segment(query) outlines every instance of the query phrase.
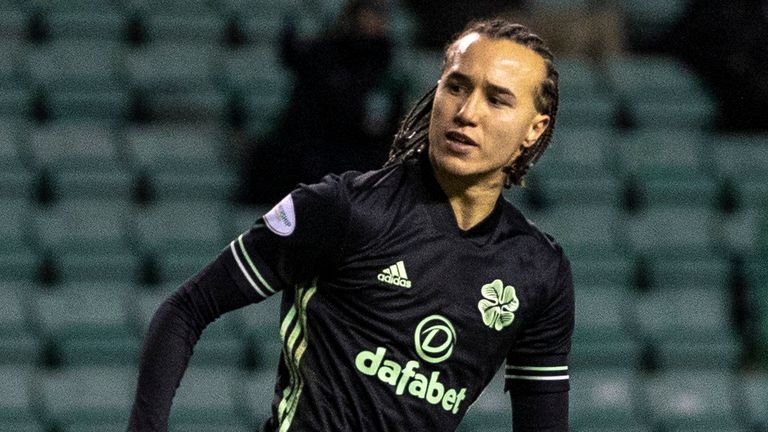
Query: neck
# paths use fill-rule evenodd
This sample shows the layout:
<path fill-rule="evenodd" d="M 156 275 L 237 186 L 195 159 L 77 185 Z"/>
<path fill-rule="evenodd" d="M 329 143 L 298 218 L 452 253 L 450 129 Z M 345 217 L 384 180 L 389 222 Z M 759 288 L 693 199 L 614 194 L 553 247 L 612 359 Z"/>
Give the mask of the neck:
<path fill-rule="evenodd" d="M 435 178 L 448 198 L 459 228 L 465 231 L 470 229 L 482 221 L 493 211 L 503 186 L 503 179 L 487 178 L 463 178 L 450 175 L 435 168 Z"/>

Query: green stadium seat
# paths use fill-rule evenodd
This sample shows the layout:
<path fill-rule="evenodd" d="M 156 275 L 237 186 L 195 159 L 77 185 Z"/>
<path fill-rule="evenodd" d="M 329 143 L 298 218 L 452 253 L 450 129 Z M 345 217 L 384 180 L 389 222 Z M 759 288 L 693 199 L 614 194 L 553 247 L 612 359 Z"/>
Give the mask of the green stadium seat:
<path fill-rule="evenodd" d="M 654 206 L 687 206 L 707 208 L 716 208 L 718 196 L 718 186 L 715 180 L 707 177 L 702 177 L 694 179 L 673 179 L 655 178 L 641 181 L 639 185 L 647 205 Z"/>
<path fill-rule="evenodd" d="M 34 163 L 45 168 L 66 171 L 109 172 L 118 171 L 122 168 L 119 159 L 116 138 L 112 130 L 99 122 L 91 121 L 75 121 L 71 122 L 58 122 L 36 127 L 30 132 L 30 146 Z"/>
<path fill-rule="evenodd" d="M 657 427 L 664 427 L 668 430 L 675 428 L 696 428 L 696 430 L 706 430 L 713 428 L 740 426 L 737 413 L 735 378 L 731 372 L 712 370 L 676 369 L 652 375 L 643 380 L 642 386 L 644 403 L 646 407 L 649 421 Z"/>
<path fill-rule="evenodd" d="M 547 203 L 553 205 L 575 207 L 583 204 L 592 207 L 611 206 L 617 209 L 623 187 L 617 178 L 597 173 L 592 178 L 580 178 L 550 177 L 534 168 L 527 180 L 533 186 L 534 182 L 540 185 Z"/>
<path fill-rule="evenodd" d="M 540 174 L 546 178 L 552 177 L 559 178 L 577 178 L 604 177 L 610 175 L 609 167 L 613 166 L 612 153 L 616 145 L 617 136 L 613 131 L 602 128 L 588 127 L 570 127 L 557 130 L 553 137 L 553 141 L 532 171 Z"/>
<path fill-rule="evenodd" d="M 587 426 L 576 428 L 572 428 L 570 429 L 576 432 L 654 432 L 651 428 L 645 425 L 636 425 L 632 426 L 615 426 L 599 427 Z"/>
<path fill-rule="evenodd" d="M 23 3 L 23 8 L 28 11 L 32 11 L 41 10 L 47 12 L 85 12 L 92 11 L 99 9 L 110 12 L 114 12 L 119 10 L 122 0 L 117 1 L 111 0 L 107 2 L 99 0 L 69 0 L 66 2 L 50 2 L 46 0 L 30 0 Z"/>
<path fill-rule="evenodd" d="M 764 168 L 768 162 L 768 134 L 719 134 L 711 136 L 708 165 L 719 177 L 730 179 L 737 183 L 742 180 L 768 180 L 768 174 Z"/>
<path fill-rule="evenodd" d="M 0 3 L 0 40 L 6 41 L 20 40 L 24 39 L 26 35 L 27 23 L 27 15 L 21 10 L 20 10 L 15 2 L 11 0 L 5 0 Z"/>
<path fill-rule="evenodd" d="M 680 129 L 654 129 L 641 129 L 619 136 L 615 142 L 614 151 L 620 165 L 620 170 L 629 175 L 636 176 L 644 180 L 657 178 L 662 179 L 700 179 L 705 173 L 703 166 L 703 157 L 707 149 L 707 141 L 704 134 Z"/>
<path fill-rule="evenodd" d="M 122 423 L 124 429 L 127 424 L 136 384 L 137 372 L 133 367 L 114 367 L 80 366 L 44 372 L 35 376 L 35 385 L 40 395 L 40 404 L 48 423 L 67 430 L 76 426 L 103 427 L 112 424 Z"/>
<path fill-rule="evenodd" d="M 190 126 L 184 127 L 167 125 L 165 126 L 143 126 L 129 127 L 124 132 L 124 138 L 129 159 L 136 170 L 147 172 L 151 174 L 159 172 L 192 173 L 205 174 L 226 172 L 223 154 L 224 133 L 219 129 L 205 126 Z"/>
<path fill-rule="evenodd" d="M 564 129 L 575 127 L 593 127 L 612 128 L 616 125 L 619 107 L 618 100 L 604 96 L 594 96 L 588 99 L 565 99 L 561 101 L 558 107 L 557 120 L 557 127 Z"/>
<path fill-rule="evenodd" d="M 680 205 L 665 207 L 659 206 L 647 209 L 625 220 L 626 232 L 630 249 L 635 252 L 643 255 L 673 258 L 707 258 L 712 256 L 715 251 L 713 244 L 714 228 L 717 221 L 717 216 L 712 209 Z"/>
<path fill-rule="evenodd" d="M 219 427 L 228 427 L 241 425 L 243 421 L 240 417 L 234 401 L 235 375 L 224 368 L 217 367 L 213 368 L 191 367 L 187 370 L 175 395 L 169 423 L 169 428 L 179 430 L 181 425 L 195 424 L 200 426 L 204 425 L 208 426 L 208 430 L 219 430 Z"/>
<path fill-rule="evenodd" d="M 157 43 L 146 47 L 130 49 L 126 54 L 125 61 L 125 73 L 129 84 L 133 87 L 150 91 L 171 91 L 212 89 L 214 74 L 219 62 L 220 49 L 213 45 L 185 43 Z"/>
<path fill-rule="evenodd" d="M 556 65 L 559 75 L 559 95 L 561 100 L 590 100 L 602 93 L 602 79 L 595 67 L 594 64 L 586 60 L 577 58 L 563 58 L 557 60 Z"/>
<path fill-rule="evenodd" d="M 698 130 L 708 130 L 712 128 L 717 116 L 717 107 L 715 101 L 704 98 L 690 100 L 672 101 L 661 100 L 653 101 L 633 102 L 629 109 L 629 113 L 639 127 L 658 128 L 674 128 Z"/>
<path fill-rule="evenodd" d="M 768 180 L 762 179 L 746 179 L 738 183 L 739 205 L 745 208 L 768 208 Z"/>
<path fill-rule="evenodd" d="M 4 42 L 0 49 L 0 87 L 12 87 L 17 85 L 23 68 L 22 67 L 26 53 L 26 49 L 20 42 L 12 40 L 8 38 L 4 38 Z M 0 20 L 2 20 L 5 13 L 9 14 L 12 20 L 14 12 L 6 10 L 0 10 Z M 0 21 L 0 36 L 6 28 L 1 26 L 2 21 Z"/>
<path fill-rule="evenodd" d="M 158 173 L 152 176 L 150 180 L 154 198 L 158 200 L 185 201 L 205 201 L 212 202 L 228 200 L 234 196 L 239 181 L 235 172 L 222 170 L 222 172 L 205 174 L 193 173 L 184 174 L 178 173 Z"/>
<path fill-rule="evenodd" d="M 0 87 L 0 117 L 7 117 L 21 119 L 26 117 L 31 113 L 30 105 L 33 95 L 29 89 L 17 87 L 4 88 Z"/>
<path fill-rule="evenodd" d="M 50 184 L 57 199 L 64 202 L 71 201 L 111 201 L 118 200 L 126 203 L 133 198 L 136 180 L 132 174 L 123 168 L 118 168 L 114 171 L 101 172 L 97 171 L 72 171 L 58 170 L 54 168 L 49 174 Z"/>
<path fill-rule="evenodd" d="M 764 372 L 743 373 L 740 377 L 740 385 L 743 394 L 746 413 L 749 424 L 753 426 L 753 430 L 768 430 L 768 375 Z"/>
<path fill-rule="evenodd" d="M 128 201 L 110 200 L 67 200 L 37 213 L 35 218 L 37 235 L 41 246 L 56 253 L 67 251 L 86 253 L 121 253 L 127 250 L 126 232 L 128 219 L 126 215 L 129 209 Z"/>
<path fill-rule="evenodd" d="M 611 257 L 620 253 L 619 242 L 619 212 L 614 206 L 600 206 L 570 205 L 568 206 L 556 206 L 549 210 L 536 213 L 530 213 L 528 216 L 538 228 L 552 235 L 555 239 L 570 255 L 582 257 Z"/>
<path fill-rule="evenodd" d="M 148 14 L 171 15 L 182 15 L 204 14 L 212 12 L 210 0 L 191 0 L 187 1 L 183 0 L 121 0 L 127 9 L 131 11 Z"/>
<path fill-rule="evenodd" d="M 643 294 L 635 301 L 633 321 L 636 327 L 638 338 L 649 343 L 653 346 L 658 361 L 662 367 L 685 368 L 710 368 L 718 370 L 731 370 L 737 366 L 741 355 L 736 333 L 731 321 L 730 299 L 723 289 L 714 289 L 662 287 L 652 292 Z"/>
<path fill-rule="evenodd" d="M 574 331 L 570 363 L 575 370 L 582 368 L 620 367 L 639 363 L 642 346 L 633 339 L 629 329 L 630 316 L 626 306 L 633 300 L 629 291 L 625 286 L 612 286 L 576 285 L 576 323 Z"/>
<path fill-rule="evenodd" d="M 248 373 L 236 380 L 237 384 L 235 387 L 235 403 L 240 414 L 254 430 L 260 429 L 263 425 L 272 415 L 271 407 L 275 392 L 276 370 L 264 370 L 264 371 Z"/>
<path fill-rule="evenodd" d="M 6 252 L 12 252 L 29 249 L 31 242 L 31 234 L 28 220 L 29 222 L 32 212 L 30 206 L 26 200 L 16 199 L 9 199 L 0 201 L 0 218 L 3 222 L 0 226 L 0 253 Z"/>
<path fill-rule="evenodd" d="M 222 78 L 225 85 L 228 89 L 238 91 L 242 93 L 265 94 L 278 94 L 285 95 L 289 93 L 292 85 L 291 72 L 282 65 L 276 46 L 271 45 L 258 45 L 228 52 L 223 64 Z M 254 68 L 256 64 L 260 66 Z"/>
<path fill-rule="evenodd" d="M 10 421 L 0 420 L 0 430 L 4 431 L 23 432 L 47 432 L 46 428 L 34 420 L 18 421 Z"/>
<path fill-rule="evenodd" d="M 62 432 L 123 432 L 126 428 L 126 422 L 117 422 L 115 423 L 108 423 L 86 424 L 74 424 L 63 426 L 58 429 Z"/>
<path fill-rule="evenodd" d="M 134 365 L 138 358 L 139 343 L 128 324 L 125 307 L 126 297 L 130 295 L 130 286 L 117 290 L 96 289 L 92 287 L 104 285 L 69 284 L 57 289 L 36 292 L 32 300 L 33 318 L 37 329 L 48 340 L 55 344 L 57 353 L 65 365 Z"/>
<path fill-rule="evenodd" d="M 720 236 L 718 239 L 727 251 L 747 256 L 751 256 L 763 253 L 768 252 L 768 218 L 766 214 L 756 209 L 751 208 L 739 211 L 724 218 L 722 222 Z"/>
<path fill-rule="evenodd" d="M 752 432 L 753 429 L 746 428 L 739 426 L 707 427 L 697 426 L 695 427 L 680 427 L 671 429 L 671 432 Z"/>
<path fill-rule="evenodd" d="M 31 198 L 34 185 L 34 174 L 27 167 L 24 161 L 20 143 L 23 142 L 23 138 L 27 125 L 23 122 L 0 120 L 0 197 L 7 199 L 26 199 Z"/>
<path fill-rule="evenodd" d="M 34 243 L 29 224 L 32 212 L 27 201 L 19 199 L 5 199 L 0 201 L 0 218 L 3 222 L 0 226 L 0 281 L 10 281 L 14 282 L 31 281 L 36 279 L 39 265 L 38 258 L 33 249 Z"/>
<path fill-rule="evenodd" d="M 602 258 L 575 256 L 566 250 L 566 254 L 569 258 L 571 265 L 574 282 L 575 286 L 589 285 L 625 287 L 631 284 L 633 273 L 634 275 L 634 265 L 628 257 L 619 254 L 614 256 Z"/>
<path fill-rule="evenodd" d="M 648 259 L 653 286 L 669 289 L 688 288 L 699 288 L 715 292 L 728 292 L 729 264 L 726 259 L 718 256 L 712 256 L 696 258 L 687 258 L 673 259 L 666 257 L 658 257 L 650 256 Z"/>
<path fill-rule="evenodd" d="M 178 255 L 207 256 L 212 259 L 225 248 L 231 239 L 226 235 L 225 228 L 222 223 L 224 212 L 223 206 L 213 203 L 189 201 L 167 201 L 140 210 L 136 213 L 131 227 L 132 231 L 132 239 L 139 251 L 160 254 L 174 253 Z"/>
<path fill-rule="evenodd" d="M 704 92 L 702 83 L 698 77 L 693 73 L 679 60 L 669 57 L 640 56 L 632 57 L 619 57 L 608 60 L 606 67 L 606 73 L 610 82 L 621 97 L 628 101 L 632 105 L 639 102 L 651 102 L 662 100 L 671 104 L 675 102 L 692 103 L 702 99 L 707 100 L 707 96 Z"/>
<path fill-rule="evenodd" d="M 211 89 L 202 91 L 166 92 L 153 92 L 147 96 L 147 105 L 154 119 L 160 122 L 190 122 L 209 123 L 221 121 L 226 117 L 228 100 L 226 95 L 218 90 Z"/>
<path fill-rule="evenodd" d="M 55 261 L 57 281 L 61 283 L 101 282 L 116 283 L 133 283 L 140 279 L 139 276 L 143 270 L 142 261 L 139 257 L 129 251 L 120 252 L 94 253 L 67 252 L 55 257 Z"/>
<path fill-rule="evenodd" d="M 62 40 L 49 43 L 51 44 L 42 45 L 30 51 L 27 59 L 29 74 L 32 83 L 51 89 L 65 90 L 104 89 L 114 90 L 119 88 L 118 76 L 117 71 L 122 52 L 121 45 L 117 42 L 94 40 Z"/>
<path fill-rule="evenodd" d="M 56 5 L 56 10 L 49 10 L 46 14 L 46 20 L 50 33 L 50 37 L 54 40 L 66 40 L 87 38 L 93 40 L 119 42 L 123 39 L 126 19 L 122 13 L 111 6 L 110 2 L 90 2 L 93 9 L 75 10 L 62 10 L 58 3 L 71 3 L 69 2 L 47 2 Z"/>
<path fill-rule="evenodd" d="M 621 189 L 618 179 L 612 175 L 608 168 L 612 163 L 609 150 L 614 146 L 614 134 L 601 129 L 590 127 L 567 127 L 557 131 L 552 143 L 543 157 L 532 170 L 529 178 L 531 186 L 535 184 L 540 187 L 548 204 L 553 205 L 608 205 L 617 206 Z"/>
<path fill-rule="evenodd" d="M 765 266 L 765 256 L 755 256 L 749 260 L 746 267 L 747 271 L 747 276 L 750 290 L 748 300 L 753 307 L 755 313 L 753 319 L 755 333 L 757 345 L 757 361 L 764 369 L 768 364 L 768 270 Z"/>
<path fill-rule="evenodd" d="M 180 8 L 172 13 L 149 13 L 145 17 L 149 39 L 156 42 L 198 42 L 214 44 L 222 41 L 225 27 L 225 20 L 213 12 L 201 11 L 190 13 L 189 9 Z"/>
<path fill-rule="evenodd" d="M 15 423 L 19 425 L 27 424 L 28 425 L 36 420 L 36 416 L 32 391 L 32 380 L 35 370 L 29 367 L 9 365 L 0 365 L 0 426 L 9 425 Z M 15 429 L 3 429 L 6 430 L 17 430 Z"/>
<path fill-rule="evenodd" d="M 191 367 L 220 367 L 224 369 L 236 368 L 242 366 L 245 359 L 242 317 L 238 310 L 226 314 L 218 319 L 213 323 L 206 327 L 194 348 L 194 353 L 190 362 Z M 136 297 L 132 299 L 129 308 L 132 316 L 133 324 L 141 335 L 146 335 L 151 319 L 158 308 L 162 303 L 176 288 L 178 284 L 166 284 L 163 290 L 150 293 L 137 293 Z"/>
<path fill-rule="evenodd" d="M 439 50 L 432 50 L 400 47 L 394 51 L 393 65 L 395 69 L 403 72 L 407 76 L 409 81 L 412 85 L 409 94 L 406 95 L 405 102 L 408 107 L 417 101 L 428 91 L 437 85 L 437 81 L 440 79 L 443 63 L 443 53 Z"/>
<path fill-rule="evenodd" d="M 0 351 L 4 354 L 0 359 L 0 364 L 13 364 L 34 366 L 40 359 L 42 347 L 40 342 L 31 331 L 25 312 L 25 305 L 22 293 L 26 286 L 18 284 L 0 283 Z"/>
<path fill-rule="evenodd" d="M 588 426 L 606 428 L 619 426 L 630 428 L 642 426 L 642 418 L 639 414 L 637 407 L 639 396 L 638 392 L 639 380 L 636 374 L 631 368 L 615 366 L 613 367 L 597 367 L 589 369 L 572 368 L 570 375 L 571 389 L 569 397 L 569 406 L 570 426 L 579 431 Z"/>
<path fill-rule="evenodd" d="M 108 124 L 115 123 L 128 117 L 131 107 L 131 101 L 130 96 L 126 90 L 118 89 L 86 89 L 68 90 L 52 89 L 47 96 L 47 104 L 51 117 L 56 120 L 72 121 L 77 120 L 94 120 Z"/>

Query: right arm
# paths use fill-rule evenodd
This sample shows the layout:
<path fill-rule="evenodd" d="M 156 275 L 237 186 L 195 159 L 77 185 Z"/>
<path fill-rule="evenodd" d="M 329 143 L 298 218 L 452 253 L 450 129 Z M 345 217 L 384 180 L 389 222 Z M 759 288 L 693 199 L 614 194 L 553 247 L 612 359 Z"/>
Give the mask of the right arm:
<path fill-rule="evenodd" d="M 162 303 L 152 318 L 144 343 L 140 359 L 138 383 L 133 407 L 130 415 L 128 432 L 164 431 L 168 429 L 168 419 L 173 397 L 186 369 L 196 343 L 205 327 L 224 313 L 258 301 L 254 294 L 242 291 L 233 280 L 222 261 L 227 259 L 227 250 L 202 271 L 183 285 Z"/>
<path fill-rule="evenodd" d="M 187 367 L 194 346 L 205 327 L 226 312 L 260 301 L 277 292 L 314 277 L 333 267 L 343 246 L 349 224 L 348 197 L 336 178 L 328 177 L 320 184 L 299 187 L 262 218 L 249 230 L 230 243 L 215 260 L 181 287 L 160 306 L 153 317 L 145 339 L 140 359 L 138 385 L 127 432 L 167 432 L 172 400 Z"/>

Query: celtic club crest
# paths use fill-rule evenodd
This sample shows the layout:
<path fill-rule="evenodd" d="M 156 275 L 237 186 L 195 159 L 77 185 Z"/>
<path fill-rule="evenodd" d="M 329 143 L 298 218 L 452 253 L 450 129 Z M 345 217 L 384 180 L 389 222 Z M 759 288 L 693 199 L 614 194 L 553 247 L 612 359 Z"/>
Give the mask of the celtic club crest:
<path fill-rule="evenodd" d="M 483 322 L 489 327 L 499 331 L 513 323 L 515 316 L 514 312 L 519 308 L 519 300 L 517 299 L 514 286 L 505 286 L 501 280 L 497 279 L 481 288 L 481 292 L 484 299 L 480 300 L 477 307 L 482 315 Z"/>

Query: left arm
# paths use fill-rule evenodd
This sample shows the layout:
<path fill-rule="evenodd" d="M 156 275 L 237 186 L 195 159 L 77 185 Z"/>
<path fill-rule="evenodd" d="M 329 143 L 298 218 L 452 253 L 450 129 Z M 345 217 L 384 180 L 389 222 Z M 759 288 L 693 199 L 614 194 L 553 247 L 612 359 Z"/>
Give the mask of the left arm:
<path fill-rule="evenodd" d="M 517 345 L 508 353 L 506 369 L 506 390 L 511 393 L 514 432 L 563 432 L 568 430 L 569 355 L 574 324 L 574 292 L 570 266 L 566 257 L 562 256 L 556 272 L 557 276 L 547 292 L 543 293 L 537 319 L 524 331 Z"/>

